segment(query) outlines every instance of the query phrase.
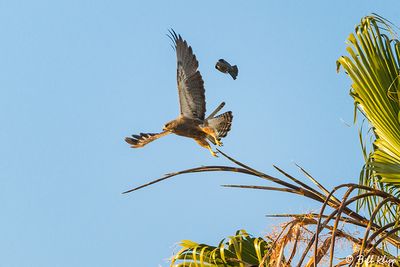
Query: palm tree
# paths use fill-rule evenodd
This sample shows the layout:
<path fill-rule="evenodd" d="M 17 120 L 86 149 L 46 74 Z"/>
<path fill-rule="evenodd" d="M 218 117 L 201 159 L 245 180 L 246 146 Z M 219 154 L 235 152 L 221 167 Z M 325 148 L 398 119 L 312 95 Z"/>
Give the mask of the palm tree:
<path fill-rule="evenodd" d="M 366 186 L 351 183 L 340 185 L 329 191 L 307 172 L 299 166 L 300 171 L 315 185 L 310 186 L 279 168 L 274 166 L 289 182 L 276 177 L 271 176 L 242 163 L 219 150 L 220 154 L 232 162 L 235 166 L 203 166 L 172 173 L 133 190 L 180 175 L 191 173 L 223 171 L 249 175 L 280 185 L 279 187 L 248 185 L 222 185 L 228 187 L 261 190 L 271 190 L 296 194 L 320 202 L 322 205 L 319 213 L 299 214 L 280 214 L 271 216 L 278 217 L 288 217 L 293 218 L 281 227 L 280 231 L 264 238 L 258 237 L 252 237 L 242 230 L 226 240 L 222 240 L 217 247 L 185 240 L 181 242 L 182 249 L 172 258 L 171 266 L 181 267 L 186 266 L 216 267 L 223 266 L 235 267 L 266 266 L 291 266 L 292 262 L 296 261 L 296 266 L 313 266 L 321 261 L 324 256 L 330 254 L 329 262 L 333 267 L 336 241 L 341 239 L 349 243 L 354 250 L 340 264 L 357 263 L 357 259 L 363 259 L 368 257 L 388 263 L 397 263 L 397 257 L 391 252 L 400 247 L 400 237 L 396 234 L 400 229 L 399 224 L 395 221 L 382 226 L 375 223 L 375 217 L 385 204 L 400 205 L 400 200 L 387 192 Z M 352 203 L 371 197 L 382 200 L 368 218 L 351 209 Z M 356 226 L 364 228 L 364 232 L 357 234 L 349 234 L 343 226 Z M 355 196 L 356 190 L 362 190 L 366 192 Z M 338 192 L 345 189 L 339 198 Z M 309 255 L 307 263 L 303 263 Z"/>
<path fill-rule="evenodd" d="M 354 99 L 356 109 L 355 116 L 359 111 L 370 124 L 373 136 L 372 147 L 369 153 L 360 128 L 360 137 L 365 164 L 361 171 L 359 184 L 350 183 L 337 186 L 332 190 L 328 190 L 299 165 L 299 169 L 311 183 L 310 185 L 274 166 L 285 180 L 266 174 L 239 161 L 220 151 L 222 155 L 232 162 L 233 166 L 205 166 L 176 172 L 129 191 L 130 192 L 175 176 L 190 173 L 217 171 L 227 171 L 256 177 L 279 185 L 279 187 L 246 185 L 225 185 L 223 186 L 260 190 L 272 190 L 295 194 L 312 199 L 321 203 L 320 213 L 298 214 L 280 214 L 272 216 L 291 218 L 289 222 L 285 223 L 278 232 L 264 237 L 253 237 L 243 230 L 213 246 L 186 240 L 181 242 L 182 249 L 171 259 L 171 266 L 238 266 L 242 267 L 259 266 L 316 266 L 325 255 L 329 255 L 328 264 L 368 266 L 360 259 L 372 259 L 373 266 L 400 266 L 395 252 L 400 246 L 399 206 L 400 160 L 400 84 L 399 74 L 400 65 L 400 45 L 397 39 L 389 38 L 387 34 L 393 35 L 392 24 L 378 15 L 372 15 L 363 18 L 353 34 L 349 35 L 347 49 L 349 56 L 340 57 L 337 62 L 338 70 L 342 66 L 352 81 L 350 94 Z M 338 250 L 336 246 L 338 238 L 351 244 L 352 249 L 349 256 L 341 260 L 334 259 Z M 344 229 L 355 226 L 365 229 L 359 233 L 350 233 Z M 361 207 L 367 207 L 368 217 L 360 213 Z M 358 210 L 352 210 L 353 203 L 357 203 Z"/>

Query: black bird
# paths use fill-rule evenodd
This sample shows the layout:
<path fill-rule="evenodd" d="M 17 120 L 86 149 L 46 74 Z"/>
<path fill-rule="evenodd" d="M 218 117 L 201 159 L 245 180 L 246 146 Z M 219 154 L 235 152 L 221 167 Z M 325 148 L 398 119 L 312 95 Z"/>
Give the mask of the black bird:
<path fill-rule="evenodd" d="M 235 65 L 231 66 L 228 62 L 223 59 L 219 59 L 215 66 L 216 69 L 224 73 L 229 73 L 235 81 L 238 74 L 238 67 Z"/>

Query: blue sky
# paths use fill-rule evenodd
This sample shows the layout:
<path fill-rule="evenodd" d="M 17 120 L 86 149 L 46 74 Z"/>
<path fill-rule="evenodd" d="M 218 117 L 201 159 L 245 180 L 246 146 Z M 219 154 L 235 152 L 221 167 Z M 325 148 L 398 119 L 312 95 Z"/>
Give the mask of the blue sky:
<path fill-rule="evenodd" d="M 329 188 L 343 182 L 357 182 L 362 160 L 356 127 L 347 127 L 341 120 L 351 124 L 353 116 L 353 103 L 348 94 L 350 83 L 344 73 L 336 74 L 334 61 L 345 52 L 345 39 L 364 15 L 376 12 L 398 24 L 399 1 L 306 1 L 247 1 L 243 3 L 228 1 L 204 1 L 196 3 L 158 1 L 76 1 L 0 1 L 0 205 L 2 218 L 0 222 L 0 266 L 12 267 L 39 266 L 168 266 L 166 259 L 172 255 L 178 241 L 185 239 L 214 244 L 242 227 L 255 235 L 265 234 L 276 222 L 263 215 L 275 213 L 307 212 L 318 208 L 316 204 L 302 198 L 281 193 L 221 188 L 221 184 L 233 183 L 264 184 L 253 178 L 231 174 L 214 173 L 181 176 L 129 195 L 121 195 L 121 192 L 173 171 L 204 165 L 230 164 L 223 158 L 212 158 L 208 152 L 189 139 L 171 135 L 163 138 L 142 149 L 130 149 L 123 139 L 132 133 L 160 131 L 164 123 L 176 117 L 178 113 L 176 82 L 176 58 L 166 34 L 169 27 L 181 34 L 194 49 L 206 87 L 207 108 L 209 112 L 222 101 L 226 101 L 225 111 L 232 110 L 235 115 L 232 130 L 224 142 L 223 151 L 256 168 L 280 177 L 272 167 L 273 163 L 298 177 L 302 177 L 294 165 L 300 164 Z M 216 71 L 213 66 L 220 57 L 240 66 L 237 81 Z"/>

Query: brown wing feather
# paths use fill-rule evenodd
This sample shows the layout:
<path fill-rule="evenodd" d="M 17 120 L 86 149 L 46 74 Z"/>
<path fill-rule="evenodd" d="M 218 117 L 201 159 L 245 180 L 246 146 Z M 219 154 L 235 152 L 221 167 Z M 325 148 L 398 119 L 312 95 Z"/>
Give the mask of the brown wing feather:
<path fill-rule="evenodd" d="M 125 140 L 128 144 L 130 144 L 132 148 L 138 148 L 142 147 L 151 142 L 159 138 L 168 134 L 170 133 L 166 131 L 164 131 L 160 133 L 140 133 L 140 135 L 132 135 L 132 137 L 126 137 Z"/>
<path fill-rule="evenodd" d="M 177 82 L 180 106 L 180 111 L 183 116 L 191 118 L 196 118 L 204 120 L 206 109 L 205 95 L 204 82 L 198 68 L 198 62 L 195 55 L 193 53 L 192 49 L 182 37 L 171 30 L 170 33 L 175 45 L 177 57 Z"/>

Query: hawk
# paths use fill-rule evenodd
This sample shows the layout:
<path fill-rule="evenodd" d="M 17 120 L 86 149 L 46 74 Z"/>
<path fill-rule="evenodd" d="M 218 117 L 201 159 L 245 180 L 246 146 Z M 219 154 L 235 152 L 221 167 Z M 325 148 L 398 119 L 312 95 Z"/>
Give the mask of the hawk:
<path fill-rule="evenodd" d="M 175 119 L 165 124 L 161 133 L 142 133 L 125 138 L 125 141 L 130 144 L 132 148 L 139 148 L 159 138 L 172 133 L 182 136 L 194 139 L 199 145 L 209 150 L 212 155 L 216 157 L 216 152 L 213 151 L 208 141 L 215 145 L 222 146 L 221 138 L 225 137 L 231 128 L 233 116 L 231 111 L 226 112 L 217 116 L 216 115 L 223 107 L 226 103 L 222 102 L 208 117 L 205 117 L 206 107 L 204 83 L 201 75 L 198 69 L 198 62 L 191 48 L 181 36 L 176 34 L 174 30 L 170 30 L 168 36 L 173 42 L 177 58 L 177 82 L 180 110 L 179 116 Z"/>

